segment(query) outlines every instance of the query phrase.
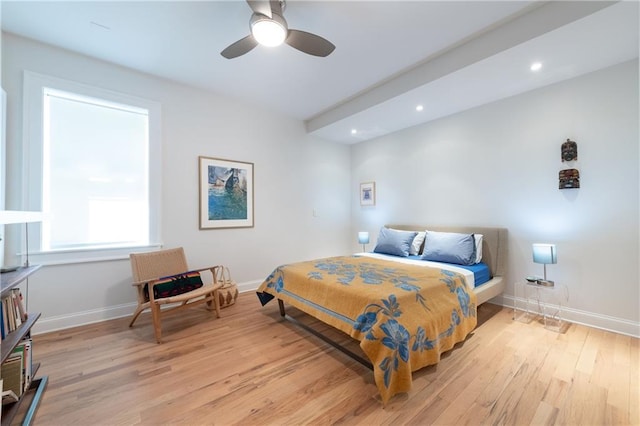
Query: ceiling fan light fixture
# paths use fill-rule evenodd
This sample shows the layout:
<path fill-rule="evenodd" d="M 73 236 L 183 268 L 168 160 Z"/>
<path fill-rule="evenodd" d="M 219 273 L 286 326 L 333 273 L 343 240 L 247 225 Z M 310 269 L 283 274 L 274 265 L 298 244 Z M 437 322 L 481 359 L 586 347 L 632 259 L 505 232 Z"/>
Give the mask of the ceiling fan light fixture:
<path fill-rule="evenodd" d="M 251 32 L 256 41 L 260 44 L 265 46 L 272 47 L 279 46 L 285 41 L 287 34 L 287 30 L 286 25 L 282 19 L 278 15 L 274 14 L 272 19 L 265 16 L 254 14 L 251 21 Z"/>
<path fill-rule="evenodd" d="M 248 53 L 259 44 L 272 47 L 285 43 L 295 49 L 307 54 L 319 57 L 326 57 L 334 51 L 335 45 L 318 35 L 311 33 L 294 29 L 289 29 L 286 21 L 282 15 L 285 8 L 285 0 L 246 0 L 253 13 L 250 19 L 250 34 L 231 44 L 220 52 L 222 56 L 228 59 L 232 59 Z"/>

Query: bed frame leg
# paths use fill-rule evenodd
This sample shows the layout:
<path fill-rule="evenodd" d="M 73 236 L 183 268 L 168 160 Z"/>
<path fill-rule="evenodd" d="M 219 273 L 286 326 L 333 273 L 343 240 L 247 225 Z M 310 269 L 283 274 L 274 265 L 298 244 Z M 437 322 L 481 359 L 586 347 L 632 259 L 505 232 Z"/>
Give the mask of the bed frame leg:
<path fill-rule="evenodd" d="M 285 317 L 286 313 L 285 314 L 284 302 L 280 299 L 278 299 L 279 309 L 280 311 L 280 315 L 283 317 Z"/>

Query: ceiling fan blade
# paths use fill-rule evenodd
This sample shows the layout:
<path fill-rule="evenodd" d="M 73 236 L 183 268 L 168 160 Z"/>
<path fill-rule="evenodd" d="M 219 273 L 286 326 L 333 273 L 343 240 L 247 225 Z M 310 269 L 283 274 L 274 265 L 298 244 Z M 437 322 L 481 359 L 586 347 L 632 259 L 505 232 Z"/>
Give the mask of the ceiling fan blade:
<path fill-rule="evenodd" d="M 221 53 L 222 56 L 228 59 L 232 59 L 245 54 L 257 46 L 258 42 L 254 38 L 252 35 L 248 35 L 232 44 L 223 50 Z"/>
<path fill-rule="evenodd" d="M 254 13 L 262 14 L 272 19 L 272 12 L 271 5 L 269 0 L 246 0 L 248 4 Z"/>
<path fill-rule="evenodd" d="M 291 46 L 305 53 L 316 56 L 325 57 L 332 53 L 335 47 L 331 42 L 317 35 L 303 31 L 290 29 L 287 38 L 285 42 Z"/>
<path fill-rule="evenodd" d="M 275 13 L 281 16 L 283 15 L 283 13 L 282 4 L 280 0 L 270 0 L 270 6 L 272 13 Z"/>

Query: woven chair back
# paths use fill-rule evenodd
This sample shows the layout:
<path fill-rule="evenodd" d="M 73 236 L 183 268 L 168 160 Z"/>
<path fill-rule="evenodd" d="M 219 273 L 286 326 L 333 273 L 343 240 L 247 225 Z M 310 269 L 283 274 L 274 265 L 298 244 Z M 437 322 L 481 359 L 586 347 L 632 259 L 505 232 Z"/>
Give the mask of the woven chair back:
<path fill-rule="evenodd" d="M 137 282 L 178 274 L 188 271 L 186 257 L 183 248 L 179 247 L 180 248 L 162 250 L 153 252 L 141 253 L 134 253 L 130 255 L 133 279 Z"/>

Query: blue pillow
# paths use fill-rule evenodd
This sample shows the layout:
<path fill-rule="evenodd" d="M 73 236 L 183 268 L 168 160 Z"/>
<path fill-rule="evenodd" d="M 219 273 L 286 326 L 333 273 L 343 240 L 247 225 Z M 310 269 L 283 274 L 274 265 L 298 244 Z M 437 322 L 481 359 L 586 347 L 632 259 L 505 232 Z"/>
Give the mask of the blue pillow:
<path fill-rule="evenodd" d="M 374 251 L 376 253 L 388 254 L 398 256 L 407 257 L 413 240 L 417 234 L 417 232 L 395 230 L 384 227 L 382 227 L 380 231 Z"/>
<path fill-rule="evenodd" d="M 474 234 L 467 234 L 427 231 L 422 259 L 426 260 L 466 265 L 471 265 L 475 263 L 476 251 Z"/>

